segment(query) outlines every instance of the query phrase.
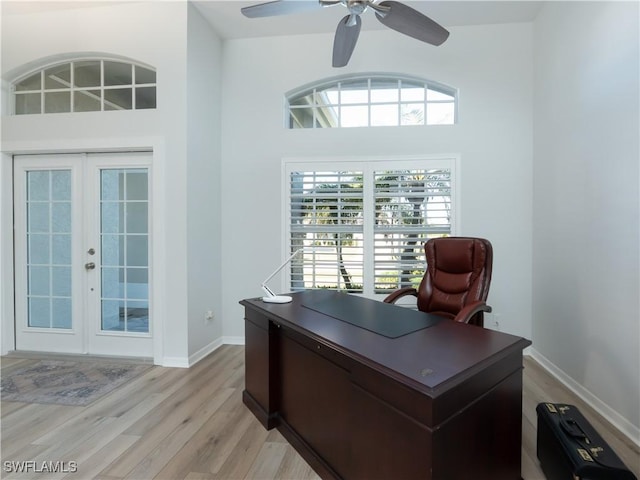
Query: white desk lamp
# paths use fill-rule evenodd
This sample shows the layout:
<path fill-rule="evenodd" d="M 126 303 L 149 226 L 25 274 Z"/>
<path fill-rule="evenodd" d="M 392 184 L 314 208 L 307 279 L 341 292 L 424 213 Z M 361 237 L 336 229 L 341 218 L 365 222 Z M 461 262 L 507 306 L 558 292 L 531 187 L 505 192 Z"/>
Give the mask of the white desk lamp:
<path fill-rule="evenodd" d="M 305 250 L 313 250 L 313 247 L 303 247 L 295 251 L 291 256 L 290 256 L 270 275 L 262 282 L 261 288 L 265 293 L 267 295 L 262 298 L 263 301 L 269 303 L 288 303 L 292 301 L 292 297 L 285 295 L 277 295 L 265 284 L 270 280 L 281 270 L 289 263 L 293 260 L 293 258 L 301 252 Z"/>

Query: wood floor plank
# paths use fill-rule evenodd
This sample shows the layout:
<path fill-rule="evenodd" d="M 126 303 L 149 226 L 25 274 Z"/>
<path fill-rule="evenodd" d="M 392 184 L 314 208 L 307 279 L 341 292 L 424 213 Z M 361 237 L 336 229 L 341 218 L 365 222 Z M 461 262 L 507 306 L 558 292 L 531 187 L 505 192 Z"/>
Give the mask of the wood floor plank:
<path fill-rule="evenodd" d="M 151 411 L 163 398 L 163 394 L 155 393 L 148 396 L 145 402 L 141 402 L 120 417 L 104 417 L 108 422 L 99 429 L 73 442 L 69 442 L 66 438 L 58 438 L 53 441 L 54 445 L 58 445 L 57 451 L 47 453 L 50 458 L 59 458 L 68 462 L 73 461 L 82 466 L 84 470 L 88 468 L 96 469 L 91 465 L 96 461 L 91 459 L 115 440 L 117 449 L 122 441 L 130 446 L 134 443 L 132 439 L 137 441 L 140 437 L 121 434 L 132 422 Z M 98 456 L 99 463 L 103 466 L 101 470 L 125 452 L 125 448 L 117 455 L 113 455 L 110 450 L 108 455 Z M 64 475 L 58 475 L 50 479 L 64 478 Z M 110 455 L 112 460 L 105 461 Z"/>
<path fill-rule="evenodd" d="M 2 446 L 1 461 L 78 461 L 78 472 L 51 474 L 46 480 L 76 479 L 117 480 L 129 479 L 146 480 L 156 479 L 185 480 L 274 479 L 318 480 L 318 476 L 276 430 L 266 431 L 241 402 L 244 385 L 244 347 L 225 345 L 190 369 L 167 368 L 155 366 L 87 407 L 30 404 L 18 402 L 1 402 L 0 435 Z M 541 402 L 569 403 L 577 406 L 635 474 L 640 478 L 640 449 L 553 377 L 533 359 L 525 357 L 523 374 L 522 473 L 524 480 L 544 480 L 536 455 L 536 405 Z M 37 358 L 20 359 L 3 357 L 0 361 L 3 371 L 36 362 Z M 3 472 L 2 479 L 43 479 L 42 473 L 10 474 Z"/>
<path fill-rule="evenodd" d="M 19 409 L 15 409 L 2 420 L 2 430 L 4 434 L 12 436 L 19 433 L 24 433 L 25 428 L 30 429 L 34 427 L 42 433 L 42 429 L 36 428 L 49 421 L 51 422 L 43 428 L 47 430 L 64 421 L 69 417 L 73 417 L 77 414 L 78 410 L 75 406 L 40 404 L 16 402 L 9 403 L 22 403 L 24 408 Z"/>
<path fill-rule="evenodd" d="M 169 397 L 156 408 L 142 419 L 146 428 L 142 430 L 138 428 L 129 428 L 123 433 L 140 436 L 141 440 L 103 471 L 101 474 L 123 478 L 136 469 L 139 472 L 152 462 L 156 454 L 156 449 L 182 425 L 191 424 L 194 415 L 207 401 L 220 392 L 199 389 L 198 393 L 192 393 L 183 398 L 180 394 L 178 402 L 173 398 L 178 392 Z M 225 396 L 231 393 L 225 390 Z M 139 425 L 140 420 L 133 425 Z M 167 410 L 167 404 L 171 407 Z"/>
<path fill-rule="evenodd" d="M 107 396 L 103 397 L 99 403 L 94 404 L 90 410 L 93 415 L 117 417 L 123 415 L 147 397 L 151 395 L 155 395 L 159 393 L 166 397 L 178 388 L 177 381 L 181 377 L 182 369 L 174 368 L 169 368 L 165 369 L 152 369 L 135 378 L 128 382 L 115 392 L 110 392 Z"/>
<path fill-rule="evenodd" d="M 165 466 L 184 446 L 232 393 L 232 389 L 222 389 L 217 392 L 199 405 L 191 409 L 191 414 L 176 428 L 168 435 L 145 457 L 140 462 L 125 478 L 127 479 L 154 478 Z"/>
<path fill-rule="evenodd" d="M 232 410 L 225 410 L 221 407 L 169 463 L 165 467 L 155 478 L 172 479 L 178 477 L 180 473 L 186 470 L 210 475 L 218 472 L 224 462 L 232 452 L 248 428 L 251 422 L 251 415 L 244 406 L 239 399 L 237 392 L 227 401 L 236 407 Z"/>
<path fill-rule="evenodd" d="M 247 479 L 268 479 L 275 478 L 286 453 L 286 445 L 278 442 L 265 442 L 262 446 L 255 460 L 251 466 L 245 477 Z"/>
<path fill-rule="evenodd" d="M 86 445 L 89 450 L 96 441 L 96 437 L 101 438 L 100 433 L 102 429 L 115 421 L 113 418 L 105 418 L 101 425 L 97 428 L 85 431 L 80 437 L 71 437 L 59 443 L 44 445 L 39 445 L 47 447 L 38 454 L 32 458 L 38 466 L 50 462 L 68 462 L 73 461 L 80 465 L 85 457 L 85 451 L 81 449 L 82 454 L 79 458 L 69 456 L 70 451 L 78 450 L 79 448 Z M 57 471 L 47 473 L 47 480 L 55 480 L 63 477 L 62 472 Z M 33 471 L 32 475 L 20 478 L 25 478 L 33 479 L 42 478 L 42 474 Z M 31 445 L 37 446 L 35 443 Z"/>
<path fill-rule="evenodd" d="M 307 463 L 300 461 L 298 453 L 286 442 L 272 442 L 276 444 L 281 443 L 285 446 L 285 453 L 278 469 L 273 478 L 276 478 L 284 480 L 319 480 L 320 478 Z M 280 438 L 284 441 L 284 436 Z"/>
<path fill-rule="evenodd" d="M 4 417 L 21 409 L 26 407 L 28 404 L 21 402 L 13 402 L 7 401 L 2 403 L 0 410 L 0 417 Z"/>
<path fill-rule="evenodd" d="M 192 368 L 197 370 L 186 372 L 181 372 L 181 377 L 173 387 L 174 393 L 157 408 L 156 415 L 165 418 L 175 415 L 177 410 L 184 411 L 183 403 L 190 401 L 195 394 L 206 395 L 207 391 L 211 392 L 215 388 L 219 388 L 233 373 L 225 367 L 238 356 L 238 351 L 234 356 L 232 351 L 222 351 L 220 355 L 210 359 L 206 359 Z M 149 430 L 157 427 L 157 417 L 147 416 L 131 426 L 127 433 L 137 435 L 143 435 Z"/>
<path fill-rule="evenodd" d="M 210 475 L 208 474 L 197 472 L 190 472 L 186 475 L 185 480 L 210 480 Z"/>
<path fill-rule="evenodd" d="M 21 480 L 25 480 L 33 477 L 34 473 L 32 472 L 20 473 L 16 473 L 25 471 L 21 467 L 25 462 L 33 460 L 44 451 L 48 447 L 37 445 L 27 445 L 23 447 L 18 456 L 12 457 L 5 456 L 3 450 L 2 459 L 2 473 L 1 478 L 4 480 L 9 480 L 17 478 Z M 5 462 L 9 462 L 12 466 L 9 472 L 7 471 Z M 2 442 L 4 451 L 4 444 L 7 440 L 3 437 Z"/>
<path fill-rule="evenodd" d="M 31 366 L 35 364 L 40 360 L 34 359 L 18 357 L 14 356 L 4 356 L 0 358 L 0 374 L 7 375 L 13 371 Z"/>
<path fill-rule="evenodd" d="M 25 408 L 15 411 L 3 418 L 0 427 L 2 435 L 2 456 L 8 458 L 13 458 L 17 453 L 22 453 L 25 447 L 35 442 L 37 438 L 74 419 L 82 412 L 82 407 L 55 405 L 25 404 Z M 11 438 L 11 442 L 3 441 Z"/>
<path fill-rule="evenodd" d="M 79 467 L 76 472 L 67 474 L 63 478 L 66 480 L 82 480 L 95 478 L 99 476 L 100 472 L 140 440 L 140 436 L 126 435 L 122 434 L 117 436 L 107 443 L 101 448 L 77 462 Z"/>
<path fill-rule="evenodd" d="M 268 433 L 256 419 L 252 418 L 249 426 L 238 442 L 236 447 L 226 459 L 217 474 L 212 475 L 212 479 L 219 480 L 240 479 L 244 479 L 251 468 L 262 446 L 265 442 Z"/>

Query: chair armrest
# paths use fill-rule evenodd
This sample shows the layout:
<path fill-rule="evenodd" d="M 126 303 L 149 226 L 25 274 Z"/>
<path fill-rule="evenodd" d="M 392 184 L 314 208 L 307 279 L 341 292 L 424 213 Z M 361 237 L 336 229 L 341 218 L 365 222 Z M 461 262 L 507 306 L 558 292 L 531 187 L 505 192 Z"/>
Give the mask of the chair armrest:
<path fill-rule="evenodd" d="M 416 289 L 412 287 L 404 287 L 393 292 L 386 297 L 383 301 L 385 303 L 395 303 L 399 299 L 405 296 L 410 295 L 417 297 L 418 293 Z"/>
<path fill-rule="evenodd" d="M 491 312 L 492 308 L 483 301 L 477 301 L 471 303 L 467 305 L 458 313 L 454 319 L 454 321 L 464 323 L 469 323 L 473 316 L 481 312 Z M 481 323 L 479 326 L 483 326 Z"/>

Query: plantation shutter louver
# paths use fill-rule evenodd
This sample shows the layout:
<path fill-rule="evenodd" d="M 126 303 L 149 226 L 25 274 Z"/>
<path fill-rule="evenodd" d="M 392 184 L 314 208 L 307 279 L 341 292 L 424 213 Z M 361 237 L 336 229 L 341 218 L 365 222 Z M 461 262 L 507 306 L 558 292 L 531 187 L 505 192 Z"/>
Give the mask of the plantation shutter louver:
<path fill-rule="evenodd" d="M 428 238 L 451 234 L 451 185 L 450 170 L 411 170 L 375 172 L 374 198 L 376 219 L 374 229 L 374 275 L 375 293 L 389 293 L 395 289 L 410 286 L 417 286 L 423 276 L 426 266 L 423 247 Z"/>
<path fill-rule="evenodd" d="M 363 195 L 362 172 L 291 172 L 290 177 L 291 207 L 290 244 L 292 253 L 305 246 L 323 247 L 321 249 L 304 251 L 294 258 L 291 265 L 291 289 L 323 288 L 342 289 L 352 292 L 362 292 L 363 238 Z"/>

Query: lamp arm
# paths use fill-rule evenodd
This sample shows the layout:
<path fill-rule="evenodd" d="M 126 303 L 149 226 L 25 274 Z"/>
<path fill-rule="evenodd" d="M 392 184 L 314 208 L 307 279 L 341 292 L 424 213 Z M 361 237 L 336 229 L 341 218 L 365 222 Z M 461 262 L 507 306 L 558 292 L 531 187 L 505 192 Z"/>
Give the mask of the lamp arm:
<path fill-rule="evenodd" d="M 271 274 L 262 282 L 261 286 L 263 290 L 267 295 L 268 297 L 272 297 L 276 296 L 266 284 L 278 273 L 298 254 L 306 249 L 306 247 L 303 247 L 295 251 L 292 255 L 291 255 Z"/>
<path fill-rule="evenodd" d="M 263 291 L 266 295 L 268 297 L 275 297 L 276 295 L 268 286 L 263 283 L 261 286 L 261 287 Z"/>

